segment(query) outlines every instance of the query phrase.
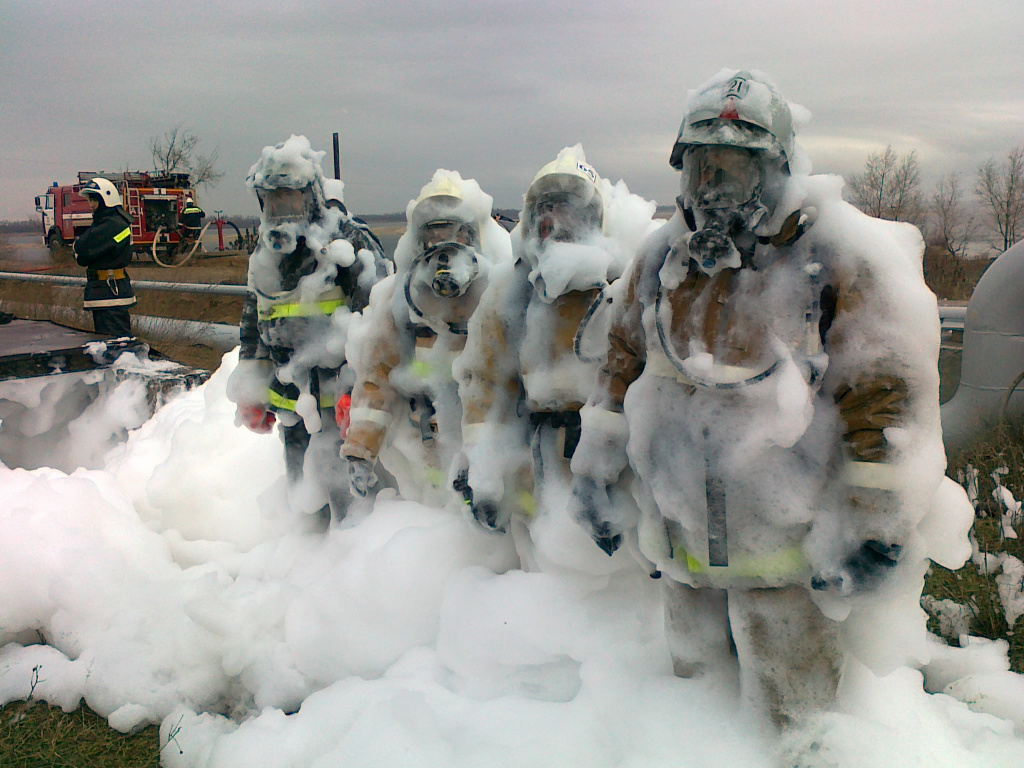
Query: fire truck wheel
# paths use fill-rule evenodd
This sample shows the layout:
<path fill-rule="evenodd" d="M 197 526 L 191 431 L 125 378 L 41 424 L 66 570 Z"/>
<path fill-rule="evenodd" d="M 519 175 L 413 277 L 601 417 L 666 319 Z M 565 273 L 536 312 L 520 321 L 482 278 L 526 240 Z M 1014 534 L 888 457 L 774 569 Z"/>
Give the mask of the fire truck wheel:
<path fill-rule="evenodd" d="M 50 254 L 55 255 L 65 247 L 65 241 L 59 232 L 55 231 L 50 234 L 48 246 L 49 245 Z"/>

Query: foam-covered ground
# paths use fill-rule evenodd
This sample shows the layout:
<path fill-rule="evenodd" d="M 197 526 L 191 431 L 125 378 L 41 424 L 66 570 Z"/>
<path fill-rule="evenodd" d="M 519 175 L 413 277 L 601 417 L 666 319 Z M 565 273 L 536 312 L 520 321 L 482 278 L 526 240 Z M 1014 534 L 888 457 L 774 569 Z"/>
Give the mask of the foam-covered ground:
<path fill-rule="evenodd" d="M 511 541 L 487 535 L 453 514 L 388 497 L 324 535 L 312 517 L 295 518 L 284 503 L 282 450 L 278 439 L 236 428 L 224 384 L 236 358 L 231 354 L 206 386 L 175 398 L 107 455 L 100 470 L 0 470 L 0 704 L 32 695 L 72 710 L 83 699 L 120 731 L 161 722 L 162 763 L 170 768 L 347 766 L 773 766 L 778 745 L 740 705 L 736 669 L 728 664 L 699 680 L 675 679 L 664 637 L 658 588 L 637 566 L 601 576 L 562 570 L 522 573 Z M 924 672 L 904 666 L 881 678 L 853 661 L 843 681 L 841 712 L 821 720 L 816 734 L 822 766 L 1024 766 L 1024 679 L 1007 671 L 1005 646 L 978 641 L 961 650 L 938 645 Z"/>

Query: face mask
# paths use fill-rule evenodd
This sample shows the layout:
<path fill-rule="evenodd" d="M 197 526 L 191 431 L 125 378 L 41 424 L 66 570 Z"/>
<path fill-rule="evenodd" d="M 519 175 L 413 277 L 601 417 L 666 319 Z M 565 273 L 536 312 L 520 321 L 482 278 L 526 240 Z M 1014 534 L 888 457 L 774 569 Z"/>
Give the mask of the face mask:
<path fill-rule="evenodd" d="M 264 220 L 271 223 L 303 221 L 309 218 L 309 212 L 312 206 L 312 191 L 308 188 L 304 189 L 276 188 L 261 193 L 263 204 L 263 216 Z"/>
<path fill-rule="evenodd" d="M 759 201 L 764 175 L 763 155 L 746 149 L 726 146 L 695 146 L 687 149 L 683 158 L 682 193 L 677 201 L 682 209 L 691 211 L 698 230 L 688 240 L 687 253 L 700 270 L 712 276 L 727 268 L 740 268 L 742 261 L 735 239 L 753 231 L 767 213 L 767 208 Z"/>
<path fill-rule="evenodd" d="M 752 231 L 768 212 L 760 200 L 765 178 L 765 158 L 763 154 L 742 148 L 725 146 L 695 146 L 687 149 L 683 158 L 682 197 L 685 208 L 691 209 L 699 229 L 711 228 L 732 236 L 743 230 Z"/>
<path fill-rule="evenodd" d="M 405 278 L 404 289 L 406 301 L 414 321 L 424 321 L 433 328 L 448 326 L 452 332 L 464 333 L 465 322 L 475 307 L 485 281 L 479 279 L 481 275 L 481 256 L 470 246 L 452 242 L 444 242 L 424 251 L 413 262 Z"/>
<path fill-rule="evenodd" d="M 456 298 L 464 294 L 478 273 L 478 262 L 476 254 L 469 246 L 457 243 L 447 242 L 433 247 L 425 255 L 425 264 L 428 277 L 432 268 L 433 274 L 430 280 L 430 287 L 434 294 L 441 298 Z"/>
<path fill-rule="evenodd" d="M 601 208 L 593 201 L 588 202 L 578 195 L 569 191 L 543 193 L 532 207 L 530 233 L 541 241 L 576 242 L 601 229 Z"/>

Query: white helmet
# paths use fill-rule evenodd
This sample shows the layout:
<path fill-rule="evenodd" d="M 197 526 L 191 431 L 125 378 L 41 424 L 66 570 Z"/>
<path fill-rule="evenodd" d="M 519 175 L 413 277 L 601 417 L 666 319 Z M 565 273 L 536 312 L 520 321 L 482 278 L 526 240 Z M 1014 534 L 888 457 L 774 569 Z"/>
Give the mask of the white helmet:
<path fill-rule="evenodd" d="M 80 189 L 79 194 L 83 196 L 94 196 L 102 202 L 105 207 L 112 208 L 123 205 L 122 198 L 116 186 L 110 181 L 103 178 L 97 177 L 93 178 Z"/>
<path fill-rule="evenodd" d="M 538 209 L 547 206 L 554 217 L 560 219 L 563 232 L 555 232 L 554 236 L 559 239 L 573 239 L 583 234 L 587 230 L 601 231 L 604 223 L 604 203 L 598 188 L 599 177 L 595 169 L 586 163 L 581 147 L 577 145 L 562 150 L 555 160 L 542 167 L 535 176 L 525 196 L 524 221 L 525 231 L 530 234 L 542 234 L 539 230 L 545 219 L 544 212 Z"/>
<path fill-rule="evenodd" d="M 731 73 L 723 71 L 691 96 L 670 157 L 670 165 L 679 171 L 682 167 L 683 155 L 687 147 L 698 145 L 731 146 L 763 151 L 773 150 L 780 153 L 786 163 L 793 159 L 795 144 L 792 114 L 787 102 L 773 85 L 764 78 L 746 71 Z"/>

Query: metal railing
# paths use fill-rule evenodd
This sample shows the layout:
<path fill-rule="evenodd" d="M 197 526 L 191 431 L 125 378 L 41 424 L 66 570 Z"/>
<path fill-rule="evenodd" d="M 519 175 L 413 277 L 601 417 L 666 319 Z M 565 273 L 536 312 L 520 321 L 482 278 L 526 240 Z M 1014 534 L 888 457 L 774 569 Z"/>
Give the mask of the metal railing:
<path fill-rule="evenodd" d="M 154 340 L 172 342 L 190 341 L 204 344 L 222 352 L 229 351 L 239 344 L 239 329 L 237 325 L 182 319 L 131 314 L 131 320 L 133 331 Z M 35 304 L 0 299 L 0 307 L 17 314 L 38 317 L 47 316 L 54 321 L 78 327 L 91 327 L 92 320 L 87 311 L 73 307 Z M 154 281 L 141 280 L 132 282 L 133 288 L 148 290 L 221 295 L 245 297 L 246 286 Z M 61 286 L 84 286 L 87 278 L 81 277 L 12 272 L 0 272 L 0 280 L 42 283 Z"/>
<path fill-rule="evenodd" d="M 190 293 L 201 293 L 244 297 L 247 291 L 246 286 L 235 285 L 139 280 L 132 280 L 132 287 L 145 290 L 168 291 Z M 13 272 L 0 272 L 0 280 L 11 280 L 25 282 L 36 282 L 67 286 L 84 286 L 87 282 L 86 278 L 82 277 Z"/>
<path fill-rule="evenodd" d="M 940 305 L 938 309 L 941 325 L 943 330 L 963 330 L 966 317 L 967 309 L 967 305 Z"/>
<path fill-rule="evenodd" d="M 219 323 L 207 323 L 199 321 L 149 317 L 133 315 L 133 323 L 138 323 L 139 329 L 152 335 L 159 334 L 169 340 L 205 338 L 217 340 L 212 346 L 221 349 L 229 349 L 238 343 L 237 327 Z M 132 282 L 133 287 L 145 290 L 208 294 L 245 297 L 247 286 L 139 280 Z M 67 286 L 84 286 L 87 278 L 81 277 L 12 272 L 0 272 L 0 280 L 44 283 Z M 966 305 L 939 305 L 938 311 L 943 331 L 963 330 L 967 309 Z M 62 308 L 66 312 L 74 312 L 69 308 Z"/>

